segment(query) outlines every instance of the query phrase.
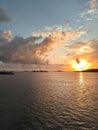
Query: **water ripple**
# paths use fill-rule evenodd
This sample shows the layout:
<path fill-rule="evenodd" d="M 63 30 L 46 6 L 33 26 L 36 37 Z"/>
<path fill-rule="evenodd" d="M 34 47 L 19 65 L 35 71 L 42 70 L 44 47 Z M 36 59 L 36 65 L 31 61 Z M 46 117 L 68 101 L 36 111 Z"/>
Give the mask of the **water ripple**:
<path fill-rule="evenodd" d="M 82 76 L 82 81 L 81 81 L 78 73 L 72 73 L 72 74 L 71 78 L 69 73 L 35 73 L 25 73 L 21 74 L 17 74 L 14 76 L 10 78 L 11 77 L 1 77 L 0 80 L 0 129 L 3 130 L 11 129 L 18 130 L 72 130 L 97 130 L 98 128 L 98 83 L 98 79 L 95 80 L 95 74 L 93 74 L 93 73 L 89 75 L 85 73 L 83 76 L 85 77 L 84 80 Z M 96 74 L 96 77 L 98 77 L 98 74 Z"/>

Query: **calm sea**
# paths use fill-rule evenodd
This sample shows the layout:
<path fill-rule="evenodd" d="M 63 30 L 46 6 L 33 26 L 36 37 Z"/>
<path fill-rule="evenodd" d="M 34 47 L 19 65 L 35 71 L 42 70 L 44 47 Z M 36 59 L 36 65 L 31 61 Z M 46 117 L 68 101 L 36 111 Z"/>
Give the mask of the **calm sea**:
<path fill-rule="evenodd" d="M 98 73 L 79 73 L 75 72 L 71 73 L 71 72 L 67 73 L 61 72 L 33 72 L 29 73 L 27 72 L 25 73 L 17 73 L 14 75 L 0 75 L 0 130 L 98 130 Z"/>

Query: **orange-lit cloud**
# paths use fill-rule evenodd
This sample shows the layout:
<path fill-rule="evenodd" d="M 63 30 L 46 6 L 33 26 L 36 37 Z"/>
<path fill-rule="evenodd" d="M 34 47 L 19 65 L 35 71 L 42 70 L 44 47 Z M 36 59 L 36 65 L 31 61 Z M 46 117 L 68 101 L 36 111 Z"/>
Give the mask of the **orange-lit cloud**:
<path fill-rule="evenodd" d="M 97 4 L 97 1 L 95 0 L 91 0 L 90 3 L 90 7 L 92 8 L 96 8 Z"/>
<path fill-rule="evenodd" d="M 67 53 L 66 56 L 69 60 L 70 58 L 69 62 L 70 64 L 70 61 L 76 61 L 74 60 L 78 58 L 82 59 L 80 58 L 85 59 L 89 62 L 87 63 L 89 63 L 93 66 L 90 67 L 95 68 L 97 68 L 98 66 L 98 46 L 97 42 L 98 44 L 98 39 L 94 39 L 96 40 L 88 40 L 77 43 L 73 43 L 72 45 L 67 46 L 67 49 L 70 50 L 70 53 Z"/>
<path fill-rule="evenodd" d="M 1 63 L 6 62 L 6 63 L 23 64 L 42 65 L 46 65 L 49 67 L 48 65 L 50 64 L 58 66 L 64 69 L 64 65 L 65 66 L 65 70 L 70 70 L 72 69 L 72 65 L 71 62 L 78 58 L 86 59 L 89 63 L 92 62 L 93 67 L 98 66 L 98 44 L 98 39 L 90 40 L 83 40 L 79 41 L 78 38 L 82 37 L 81 36 L 86 34 L 86 31 L 84 30 L 79 29 L 75 30 L 72 29 L 68 31 L 64 28 L 60 27 L 55 27 L 57 28 L 52 27 L 54 28 L 49 28 L 35 32 L 34 32 L 32 36 L 25 39 L 22 37 L 17 36 L 13 38 L 12 39 L 11 32 L 12 31 L 1 31 L 0 34 L 0 59 Z"/>
<path fill-rule="evenodd" d="M 78 38 L 82 35 L 85 34 L 86 34 L 86 30 L 81 29 L 77 29 L 77 30 L 72 29 L 69 31 L 65 30 L 67 29 L 61 26 L 58 26 L 54 27 L 49 27 L 51 28 L 47 27 L 46 29 L 37 31 L 38 32 L 33 32 L 33 34 L 31 35 L 36 36 L 48 37 L 49 38 L 54 42 L 58 43 L 65 42 L 69 39 L 71 38 L 71 39 L 75 38 L 73 39 Z"/>
<path fill-rule="evenodd" d="M 0 57 L 1 61 L 8 62 L 20 63 L 24 63 L 31 64 L 29 63 L 38 64 L 45 64 L 49 63 L 49 59 L 47 58 L 50 52 L 56 49 L 54 48 L 60 45 L 59 44 L 67 42 L 70 39 L 76 39 L 80 37 L 82 35 L 86 33 L 86 31 L 84 30 L 76 30 L 66 31 L 65 29 L 55 28 L 50 28 L 52 29 L 46 28 L 48 29 L 43 30 L 33 33 L 33 35 L 32 36 L 25 39 L 23 37 L 19 37 L 17 36 L 12 39 L 11 35 L 11 31 L 1 31 L 0 36 Z"/>

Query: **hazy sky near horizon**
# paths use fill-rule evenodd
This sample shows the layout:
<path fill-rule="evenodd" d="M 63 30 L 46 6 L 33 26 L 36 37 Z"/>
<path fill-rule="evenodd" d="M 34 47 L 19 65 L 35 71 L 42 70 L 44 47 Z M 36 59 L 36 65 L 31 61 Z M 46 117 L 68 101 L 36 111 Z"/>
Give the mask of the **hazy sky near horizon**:
<path fill-rule="evenodd" d="M 97 30 L 98 24 L 98 0 L 16 0 L 0 0 L 0 66 L 12 67 L 20 64 L 24 64 L 35 65 L 38 67 L 43 65 L 46 66 L 53 65 L 65 69 L 63 70 L 68 70 L 72 69 L 71 63 L 78 58 L 81 59 L 86 59 L 90 63 L 92 63 L 92 68 L 97 68 L 98 66 L 98 28 Z"/>

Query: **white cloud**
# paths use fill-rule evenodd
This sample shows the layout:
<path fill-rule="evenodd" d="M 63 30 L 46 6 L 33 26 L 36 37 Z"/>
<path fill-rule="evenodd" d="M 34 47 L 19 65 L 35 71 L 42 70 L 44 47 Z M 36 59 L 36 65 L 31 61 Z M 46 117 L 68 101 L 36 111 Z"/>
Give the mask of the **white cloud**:
<path fill-rule="evenodd" d="M 82 12 L 79 14 L 77 19 L 76 22 L 82 22 L 80 21 L 84 22 L 88 21 L 86 22 L 91 21 L 98 20 L 98 9 L 94 8 L 88 10 L 86 10 Z"/>
<path fill-rule="evenodd" d="M 80 37 L 85 34 L 86 34 L 86 30 L 80 29 L 75 29 L 77 30 L 71 29 L 69 31 L 65 30 L 67 29 L 61 26 L 59 27 L 60 26 L 56 27 L 52 27 L 51 28 L 49 27 L 48 29 L 48 27 L 43 30 L 40 30 L 35 32 L 34 31 L 32 35 L 34 36 L 38 36 L 47 37 L 51 38 L 52 41 L 56 43 L 62 43 L 68 41 L 70 39 L 76 39 Z"/>
<path fill-rule="evenodd" d="M 3 39 L 8 41 L 8 42 L 12 40 L 12 34 L 10 30 L 3 30 L 5 31 L 0 31 L 0 39 Z"/>

